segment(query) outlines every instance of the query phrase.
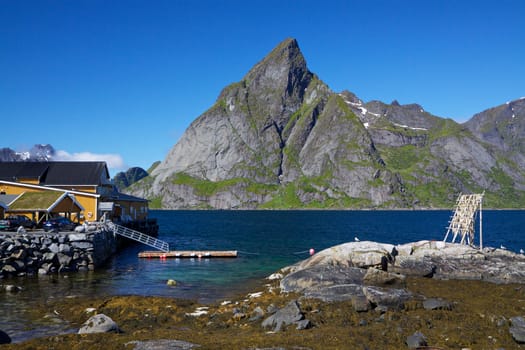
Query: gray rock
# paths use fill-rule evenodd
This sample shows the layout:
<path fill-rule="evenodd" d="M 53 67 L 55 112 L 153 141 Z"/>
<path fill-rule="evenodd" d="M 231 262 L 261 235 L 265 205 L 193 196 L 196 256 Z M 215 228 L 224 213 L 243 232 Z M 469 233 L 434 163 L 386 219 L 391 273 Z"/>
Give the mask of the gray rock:
<path fill-rule="evenodd" d="M 89 318 L 82 326 L 79 330 L 78 334 L 102 333 L 113 332 L 120 332 L 120 331 L 116 323 L 109 317 L 103 314 L 98 314 Z"/>
<path fill-rule="evenodd" d="M 392 272 L 402 274 L 406 276 L 423 277 L 431 277 L 435 274 L 436 266 L 429 258 L 421 258 L 417 259 L 404 257 L 400 257 L 402 258 L 397 259 L 394 265 L 389 266 L 389 271 Z"/>
<path fill-rule="evenodd" d="M 423 301 L 423 305 L 424 309 L 429 310 L 451 310 L 455 307 L 454 306 L 453 304 L 447 301 L 440 298 L 431 298 Z"/>
<path fill-rule="evenodd" d="M 407 336 L 406 342 L 407 346 L 411 349 L 413 349 L 424 346 L 427 346 L 427 342 L 426 338 L 422 333 L 418 331 L 412 335 L 408 337 Z"/>
<path fill-rule="evenodd" d="M 70 233 L 69 235 L 68 233 L 69 240 L 70 242 L 77 241 L 86 241 L 87 239 L 87 234 L 83 233 Z M 76 226 L 79 227 L 83 227 L 81 226 Z"/>
<path fill-rule="evenodd" d="M 280 285 L 281 289 L 285 292 L 301 292 L 313 287 L 318 288 L 322 286 L 330 286 L 342 284 L 361 284 L 363 280 L 366 270 L 353 267 L 345 267 L 326 265 L 315 265 L 289 274 L 281 280 Z"/>
<path fill-rule="evenodd" d="M 362 295 L 356 295 L 351 298 L 352 308 L 353 306 L 354 311 L 359 312 L 367 312 L 370 308 L 370 304 L 366 296 Z"/>
<path fill-rule="evenodd" d="M 371 304 L 377 306 L 381 305 L 389 308 L 396 309 L 401 309 L 404 307 L 404 303 L 412 297 L 411 293 L 404 289 L 386 288 L 374 287 L 368 286 L 363 288 L 363 291 L 366 297 Z"/>
<path fill-rule="evenodd" d="M 44 246 L 48 246 L 52 244 L 53 242 L 53 240 L 49 237 L 44 237 L 42 240 L 42 245 Z"/>
<path fill-rule="evenodd" d="M 72 257 L 63 253 L 59 253 L 57 254 L 58 260 L 59 265 L 65 267 L 69 266 L 72 260 Z"/>
<path fill-rule="evenodd" d="M 373 268 L 369 268 L 366 273 L 363 279 L 364 284 L 369 285 L 384 287 L 394 287 L 401 288 L 406 286 L 406 276 L 402 275 Z"/>
<path fill-rule="evenodd" d="M 518 343 L 525 343 L 525 318 L 523 317 L 514 317 L 510 319 L 511 323 L 511 326 L 509 330 L 514 340 Z"/>
<path fill-rule="evenodd" d="M 300 309 L 299 305 L 296 300 L 292 301 L 283 308 L 279 310 L 271 316 L 266 319 L 262 322 L 262 328 L 274 327 L 274 332 L 280 331 L 282 327 L 295 323 L 302 320 L 304 316 Z"/>
<path fill-rule="evenodd" d="M 87 231 L 87 225 L 79 225 L 74 228 L 74 231 L 78 233 L 83 233 Z"/>
<path fill-rule="evenodd" d="M 263 318 L 265 313 L 264 312 L 262 308 L 258 306 L 253 311 L 250 318 L 248 319 L 251 321 L 255 321 L 259 320 Z"/>
<path fill-rule="evenodd" d="M 2 267 L 1 272 L 4 274 L 14 274 L 18 271 L 17 270 L 14 266 L 7 264 Z"/>
<path fill-rule="evenodd" d="M 25 249 L 21 248 L 23 249 L 18 249 L 18 250 L 13 252 L 11 255 L 11 257 L 12 259 L 21 260 L 25 259 L 26 255 L 27 257 L 27 253 L 26 249 Z"/>
<path fill-rule="evenodd" d="M 93 243 L 91 242 L 77 241 L 73 241 L 75 242 L 71 242 L 71 245 L 75 248 L 81 249 L 83 250 L 92 249 L 93 247 Z"/>
<path fill-rule="evenodd" d="M 53 244 L 49 245 L 48 250 L 49 248 L 50 252 L 54 253 L 58 253 L 60 251 L 59 246 L 57 243 L 51 243 Z"/>
<path fill-rule="evenodd" d="M 51 252 L 47 252 L 46 254 L 45 252 L 42 258 L 44 262 L 52 262 L 56 261 L 56 253 Z"/>
<path fill-rule="evenodd" d="M 72 253 L 72 249 L 71 245 L 70 245 L 66 243 L 61 243 L 59 246 L 59 253 L 61 253 L 69 255 Z"/>
<path fill-rule="evenodd" d="M 160 339 L 162 340 L 137 341 L 132 341 L 125 344 L 126 348 L 129 345 L 133 346 L 132 350 L 190 350 L 195 348 L 200 347 L 200 345 L 178 340 Z"/>
<path fill-rule="evenodd" d="M 11 264 L 16 270 L 18 272 L 25 270 L 25 262 L 20 260 L 15 260 L 11 262 Z"/>
<path fill-rule="evenodd" d="M 9 344 L 11 343 L 11 339 L 9 335 L 3 331 L 1 329 L 0 331 L 0 344 Z"/>
<path fill-rule="evenodd" d="M 311 321 L 307 319 L 304 319 L 296 322 L 297 326 L 296 328 L 297 330 L 301 330 L 308 329 L 312 327 Z"/>
<path fill-rule="evenodd" d="M 325 302 L 333 302 L 350 300 L 355 297 L 358 296 L 364 297 L 362 286 L 357 284 L 336 284 L 338 285 L 326 286 L 315 286 L 304 290 L 303 293 L 305 297 L 310 298 L 317 299 L 321 300 Z"/>
<path fill-rule="evenodd" d="M 273 314 L 277 312 L 280 309 L 273 304 L 269 304 L 267 308 L 267 313 L 269 314 Z"/>
<path fill-rule="evenodd" d="M 379 305 L 373 310 L 376 312 L 382 315 L 386 313 L 387 312 L 389 308 L 387 306 L 383 305 Z M 384 321 L 384 318 L 381 318 L 381 321 Z"/>
<path fill-rule="evenodd" d="M 6 285 L 5 287 L 5 291 L 11 293 L 17 293 L 21 291 L 22 289 L 21 287 L 13 285 Z"/>

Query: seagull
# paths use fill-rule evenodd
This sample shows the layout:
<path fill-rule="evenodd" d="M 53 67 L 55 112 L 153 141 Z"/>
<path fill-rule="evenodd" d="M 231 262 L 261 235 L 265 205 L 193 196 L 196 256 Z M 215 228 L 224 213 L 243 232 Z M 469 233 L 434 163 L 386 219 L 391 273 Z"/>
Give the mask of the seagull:
<path fill-rule="evenodd" d="M 500 244 L 500 249 L 505 250 L 507 249 L 505 246 L 501 245 Z"/>
<path fill-rule="evenodd" d="M 523 249 L 519 249 L 521 250 L 519 251 L 522 256 L 523 254 L 524 256 L 525 252 Z"/>
<path fill-rule="evenodd" d="M 354 237 L 354 241 L 357 242 L 361 241 L 360 240 L 358 237 Z"/>

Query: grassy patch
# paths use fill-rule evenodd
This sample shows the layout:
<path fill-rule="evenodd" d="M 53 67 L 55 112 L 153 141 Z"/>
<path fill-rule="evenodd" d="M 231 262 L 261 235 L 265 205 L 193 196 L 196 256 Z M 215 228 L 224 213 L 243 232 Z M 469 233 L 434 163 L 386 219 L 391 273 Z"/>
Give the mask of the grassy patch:
<path fill-rule="evenodd" d="M 399 147 L 387 147 L 382 148 L 381 153 L 386 163 L 389 168 L 397 171 L 410 170 L 417 164 L 421 163 L 423 157 L 421 156 L 429 153 L 424 150 L 420 149 L 413 145 L 407 145 Z"/>
<path fill-rule="evenodd" d="M 270 201 L 264 203 L 259 207 L 262 209 L 282 209 L 303 208 L 304 204 L 301 202 L 297 193 L 297 187 L 295 183 L 290 183 L 283 186 L 278 190 L 276 194 Z"/>
<path fill-rule="evenodd" d="M 157 196 L 152 198 L 151 197 L 149 204 L 149 208 L 152 209 L 162 209 L 162 196 Z"/>
<path fill-rule="evenodd" d="M 155 161 L 150 167 L 147 171 L 148 174 L 151 174 L 158 166 L 162 162 L 158 161 Z"/>
<path fill-rule="evenodd" d="M 52 191 L 47 191 L 45 192 L 26 192 L 15 201 L 10 207 L 11 210 L 35 209 L 39 209 L 46 210 L 58 200 L 58 198 L 64 194 L 64 192 Z"/>
<path fill-rule="evenodd" d="M 210 196 L 224 189 L 232 186 L 244 181 L 243 179 L 237 178 L 224 180 L 215 182 L 213 181 L 201 179 L 194 177 L 182 172 L 175 174 L 172 179 L 172 183 L 178 185 L 186 185 L 194 188 L 196 194 L 202 196 Z"/>
<path fill-rule="evenodd" d="M 517 191 L 514 186 L 514 180 L 501 169 L 495 167 L 491 169 L 490 178 L 499 185 L 500 189 L 494 193 L 486 193 L 485 200 L 485 204 L 487 207 L 502 208 L 522 208 L 525 202 L 525 193 L 522 191 Z"/>

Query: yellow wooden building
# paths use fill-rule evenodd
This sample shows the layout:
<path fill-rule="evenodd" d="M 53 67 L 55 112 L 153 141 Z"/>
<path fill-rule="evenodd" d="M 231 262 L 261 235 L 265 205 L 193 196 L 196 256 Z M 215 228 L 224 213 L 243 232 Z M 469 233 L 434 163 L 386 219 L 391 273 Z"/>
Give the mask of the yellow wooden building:
<path fill-rule="evenodd" d="M 146 220 L 148 213 L 148 200 L 120 193 L 111 182 L 106 162 L 0 162 L 0 200 L 3 204 L 5 215 L 16 214 L 25 215 L 38 222 L 50 217 L 58 215 L 66 216 L 77 222 L 90 221 L 99 221 L 103 216 L 118 221 L 125 222 Z"/>

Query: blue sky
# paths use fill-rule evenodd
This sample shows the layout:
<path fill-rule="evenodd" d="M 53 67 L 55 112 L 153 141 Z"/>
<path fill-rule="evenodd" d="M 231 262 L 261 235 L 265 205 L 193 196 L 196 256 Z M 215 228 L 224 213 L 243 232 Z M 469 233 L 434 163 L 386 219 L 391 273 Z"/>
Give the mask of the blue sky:
<path fill-rule="evenodd" d="M 388 103 L 395 99 L 402 104 L 419 103 L 430 113 L 462 122 L 485 109 L 525 96 L 525 2 L 520 0 L 476 1 L 405 1 L 385 0 L 351 1 L 267 0 L 263 1 L 117 0 L 0 0 L 0 146 L 22 151 L 38 143 L 50 143 L 67 159 L 99 159 L 108 161 L 112 172 L 132 166 L 147 168 L 156 160 L 162 160 L 190 123 L 214 103 L 222 88 L 241 79 L 252 67 L 285 38 L 296 38 L 311 70 L 335 91 L 349 90 L 365 101 L 380 100 Z"/>

